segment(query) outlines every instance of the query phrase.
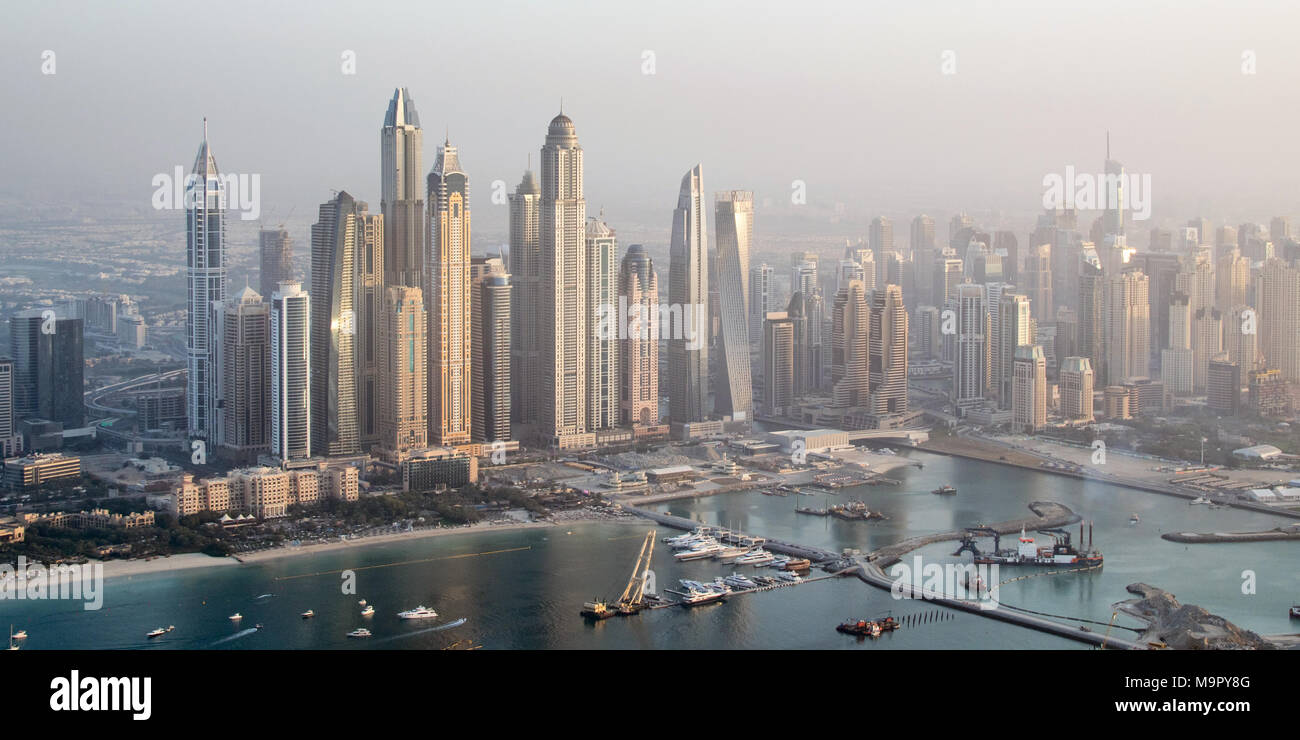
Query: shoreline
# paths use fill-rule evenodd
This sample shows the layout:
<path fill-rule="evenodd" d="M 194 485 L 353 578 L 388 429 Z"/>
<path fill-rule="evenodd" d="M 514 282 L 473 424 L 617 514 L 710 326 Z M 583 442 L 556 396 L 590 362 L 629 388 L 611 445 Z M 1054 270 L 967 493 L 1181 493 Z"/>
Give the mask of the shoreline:
<path fill-rule="evenodd" d="M 618 518 L 585 517 L 572 519 L 527 521 L 511 523 L 478 523 L 466 526 L 433 528 L 376 535 L 346 540 L 339 540 L 295 546 L 285 545 L 265 550 L 222 557 L 215 557 L 199 553 L 186 553 L 155 557 L 148 560 L 114 560 L 106 561 L 90 560 L 89 564 L 103 564 L 105 579 L 175 572 L 197 568 L 243 566 L 284 558 L 435 537 L 499 531 L 503 532 L 598 523 L 621 522 Z M 637 517 L 628 517 L 629 522 Z"/>

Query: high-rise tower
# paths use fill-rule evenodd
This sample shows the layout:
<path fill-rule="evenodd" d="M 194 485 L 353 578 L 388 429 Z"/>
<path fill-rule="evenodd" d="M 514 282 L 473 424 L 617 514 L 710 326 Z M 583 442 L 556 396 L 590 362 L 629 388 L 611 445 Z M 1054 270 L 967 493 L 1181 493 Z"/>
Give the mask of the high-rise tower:
<path fill-rule="evenodd" d="M 409 92 L 406 88 L 398 88 L 390 101 L 381 132 L 381 213 L 384 217 L 384 283 L 388 285 L 406 285 L 421 288 L 427 296 L 426 273 L 427 234 L 424 224 L 424 184 L 422 180 L 422 133 L 419 117 Z"/>
<path fill-rule="evenodd" d="M 626 316 L 620 318 L 627 330 L 620 342 L 620 419 L 622 424 L 643 427 L 658 424 L 660 416 L 659 401 L 659 352 L 660 321 L 657 276 L 652 261 L 640 243 L 629 247 L 622 261 L 619 284 L 620 304 L 625 307 Z"/>
<path fill-rule="evenodd" d="M 471 436 L 471 353 L 472 341 L 470 283 L 471 217 L 469 205 L 469 181 L 459 162 L 457 149 L 447 142 L 441 147 L 435 164 L 428 177 L 427 199 L 431 232 L 427 302 L 430 326 L 428 334 L 429 439 L 432 444 L 446 446 L 469 443 Z"/>
<path fill-rule="evenodd" d="M 687 423 L 705 420 L 708 412 L 708 359 L 707 330 L 699 331 L 708 324 L 700 318 L 706 313 L 709 291 L 707 262 L 707 231 L 703 199 L 702 168 L 697 164 L 682 179 L 677 206 L 674 212 L 670 248 L 669 302 L 680 308 L 681 326 L 660 328 L 669 335 L 668 350 L 670 417 L 673 423 Z"/>
<path fill-rule="evenodd" d="M 748 265 L 753 229 L 753 197 L 750 191 L 723 191 L 715 195 L 715 242 L 720 315 L 719 356 L 717 362 L 717 378 L 715 382 L 715 413 L 738 421 L 749 420 L 753 412 L 749 335 L 746 312 L 749 284 Z"/>
<path fill-rule="evenodd" d="M 212 304 L 225 300 L 227 287 L 226 256 L 226 197 L 225 188 L 207 138 L 207 123 L 204 119 L 204 136 L 185 190 L 188 295 L 186 327 L 187 357 L 187 414 L 188 432 L 191 438 L 211 439 L 215 423 L 215 383 L 213 360 L 219 332 L 210 324 Z"/>
<path fill-rule="evenodd" d="M 583 193 L 583 155 L 572 120 L 561 112 L 550 123 L 541 154 L 541 191 L 539 209 L 540 288 L 538 313 L 541 322 L 538 372 L 542 377 L 538 415 L 541 436 L 556 446 L 565 447 L 577 443 L 586 436 L 588 417 L 588 325 L 586 245 L 586 205 Z"/>
<path fill-rule="evenodd" d="M 509 242 L 512 291 L 511 351 L 512 359 L 511 408 L 514 421 L 523 424 L 535 424 L 539 419 L 542 379 L 538 369 L 540 365 L 540 331 L 543 324 L 539 299 L 541 269 L 539 218 L 541 189 L 531 169 L 526 172 L 514 193 L 509 195 Z"/>
<path fill-rule="evenodd" d="M 301 289 L 301 283 L 281 283 L 273 295 L 270 321 L 272 370 L 271 379 L 271 454 L 283 462 L 307 459 L 311 454 L 311 303 L 308 294 Z"/>

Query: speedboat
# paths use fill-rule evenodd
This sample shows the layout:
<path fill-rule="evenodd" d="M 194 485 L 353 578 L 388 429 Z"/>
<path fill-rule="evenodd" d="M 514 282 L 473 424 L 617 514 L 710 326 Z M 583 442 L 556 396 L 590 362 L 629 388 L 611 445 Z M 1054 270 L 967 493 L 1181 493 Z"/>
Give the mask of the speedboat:
<path fill-rule="evenodd" d="M 1197 497 L 1190 501 L 1190 505 L 1205 505 L 1210 503 L 1209 499 L 1202 497 Z"/>
<path fill-rule="evenodd" d="M 256 623 L 254 629 L 257 630 L 262 630 L 264 626 L 260 623 Z"/>
<path fill-rule="evenodd" d="M 20 630 L 12 634 L 12 639 L 17 640 L 22 640 L 28 638 L 28 633 L 24 630 Z"/>
<path fill-rule="evenodd" d="M 435 618 L 439 615 L 434 610 L 425 606 L 421 605 L 413 609 L 404 611 L 398 613 L 398 617 L 405 620 Z"/>
<path fill-rule="evenodd" d="M 1138 524 L 1141 520 L 1137 514 L 1132 514 L 1129 519 L 1129 524 L 1134 525 Z"/>
<path fill-rule="evenodd" d="M 372 616 L 375 612 L 375 608 L 371 605 L 367 605 L 361 612 L 361 616 L 366 617 Z"/>
<path fill-rule="evenodd" d="M 362 600 L 359 600 L 358 604 L 363 607 L 367 605 L 367 601 L 364 599 L 360 599 Z"/>
<path fill-rule="evenodd" d="M 372 636 L 372 634 L 367 628 L 359 628 L 348 633 L 347 632 L 347 637 L 352 638 L 364 638 Z"/>
<path fill-rule="evenodd" d="M 236 613 L 229 617 L 229 620 L 237 622 L 243 619 L 242 614 Z"/>
<path fill-rule="evenodd" d="M 169 629 L 160 627 L 153 630 L 147 633 L 146 636 L 148 638 L 155 638 L 167 633 Z"/>
<path fill-rule="evenodd" d="M 309 619 L 315 616 L 314 610 L 309 609 L 299 615 L 304 619 Z"/>

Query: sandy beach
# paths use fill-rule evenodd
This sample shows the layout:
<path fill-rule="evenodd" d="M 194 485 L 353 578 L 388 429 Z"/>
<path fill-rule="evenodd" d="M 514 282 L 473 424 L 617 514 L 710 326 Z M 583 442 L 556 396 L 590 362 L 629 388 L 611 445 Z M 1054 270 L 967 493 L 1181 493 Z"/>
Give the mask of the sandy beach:
<path fill-rule="evenodd" d="M 494 531 L 510 531 L 528 529 L 569 527 L 594 522 L 620 521 L 612 518 L 588 516 L 581 518 L 523 522 L 483 522 L 467 526 L 424 529 L 295 546 L 288 545 L 266 550 L 227 557 L 214 557 L 198 553 L 187 553 L 149 559 L 104 561 L 104 578 L 136 576 L 206 567 L 235 566 L 256 563 L 279 558 L 365 547 L 378 544 L 424 538 Z"/>

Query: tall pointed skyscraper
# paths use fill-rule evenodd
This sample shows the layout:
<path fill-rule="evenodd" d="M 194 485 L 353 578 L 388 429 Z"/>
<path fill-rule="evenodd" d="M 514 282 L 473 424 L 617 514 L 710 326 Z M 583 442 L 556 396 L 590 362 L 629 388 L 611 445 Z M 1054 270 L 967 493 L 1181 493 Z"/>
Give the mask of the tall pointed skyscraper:
<path fill-rule="evenodd" d="M 740 421 L 749 421 L 753 412 L 750 355 L 746 305 L 748 297 L 748 266 L 753 227 L 753 197 L 750 191 L 726 191 L 715 194 L 715 242 L 720 316 L 719 349 L 717 371 L 715 413 Z"/>
<path fill-rule="evenodd" d="M 538 423 L 542 382 L 538 372 L 541 320 L 539 299 L 541 267 L 539 222 L 540 186 L 530 168 L 525 173 L 515 192 L 509 196 L 509 269 L 512 287 L 511 353 L 512 357 L 511 405 L 513 421 L 523 425 Z"/>
<path fill-rule="evenodd" d="M 429 260 L 428 335 L 429 439 L 432 444 L 446 446 L 469 443 L 471 434 L 471 407 L 470 398 L 471 346 L 470 251 L 471 227 L 468 178 L 459 163 L 458 152 L 448 141 L 441 147 L 433 169 L 428 176 L 428 200 L 431 241 Z"/>
<path fill-rule="evenodd" d="M 670 400 L 670 418 L 673 423 L 690 423 L 704 420 L 708 412 L 708 367 L 707 304 L 709 292 L 707 261 L 707 232 L 703 199 L 702 168 L 698 164 L 682 178 L 677 207 L 674 212 L 670 248 L 669 302 L 680 312 L 680 325 L 673 327 L 660 326 L 668 337 L 668 360 L 669 376 L 666 383 Z"/>
<path fill-rule="evenodd" d="M 427 296 L 425 255 L 427 251 L 422 178 L 422 132 L 417 111 L 407 88 L 398 88 L 390 101 L 381 132 L 381 212 L 384 217 L 384 283 L 388 285 L 403 285 L 421 288 Z"/>
<path fill-rule="evenodd" d="M 550 123 L 541 155 L 541 192 L 539 212 L 540 291 L 538 312 L 539 316 L 541 393 L 538 415 L 540 435 L 551 444 L 560 448 L 586 444 L 588 388 L 588 326 L 585 200 L 583 196 L 583 155 L 572 120 L 561 112 Z"/>
<path fill-rule="evenodd" d="M 225 238 L 226 234 L 225 206 L 226 200 L 225 188 L 207 138 L 207 123 L 204 119 L 204 136 L 185 190 L 188 294 L 187 313 L 187 409 L 188 433 L 191 438 L 212 439 L 215 425 L 215 399 L 216 385 L 214 361 L 218 332 L 211 324 L 212 304 L 225 301 L 227 286 Z"/>

